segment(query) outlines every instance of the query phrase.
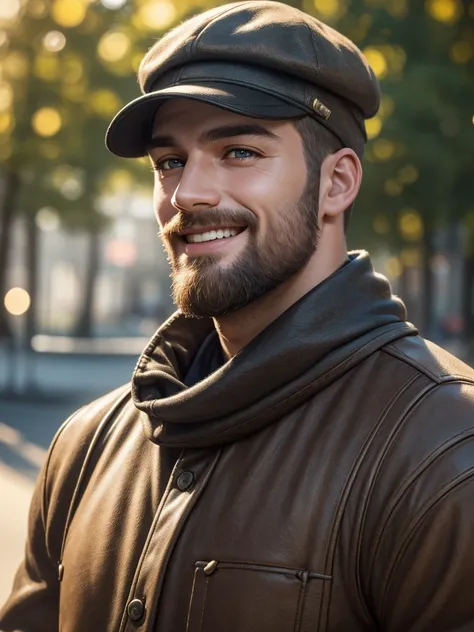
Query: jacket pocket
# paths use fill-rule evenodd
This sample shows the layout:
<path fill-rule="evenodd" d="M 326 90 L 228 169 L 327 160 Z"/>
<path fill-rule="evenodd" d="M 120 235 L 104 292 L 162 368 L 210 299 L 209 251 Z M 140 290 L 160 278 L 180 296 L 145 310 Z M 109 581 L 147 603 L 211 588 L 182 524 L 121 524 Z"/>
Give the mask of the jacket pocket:
<path fill-rule="evenodd" d="M 308 571 L 248 563 L 219 562 L 215 560 L 210 562 L 198 561 L 195 565 L 194 579 L 188 614 L 187 632 L 298 632 L 308 576 Z"/>

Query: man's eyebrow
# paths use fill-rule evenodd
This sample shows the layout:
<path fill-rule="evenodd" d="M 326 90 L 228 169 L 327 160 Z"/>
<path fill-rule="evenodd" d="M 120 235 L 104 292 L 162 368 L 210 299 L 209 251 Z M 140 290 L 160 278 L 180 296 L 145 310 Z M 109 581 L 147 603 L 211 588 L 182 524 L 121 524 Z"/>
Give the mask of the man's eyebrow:
<path fill-rule="evenodd" d="M 280 142 L 281 138 L 263 126 L 256 124 L 235 124 L 233 125 L 227 125 L 214 128 L 204 131 L 199 137 L 198 142 L 202 143 L 211 142 L 244 135 L 259 136 L 269 138 Z M 175 147 L 179 146 L 178 140 L 174 137 L 170 135 L 158 135 L 151 138 L 147 145 L 147 150 L 154 148 L 160 148 Z"/>
<path fill-rule="evenodd" d="M 203 132 L 199 138 L 200 143 L 210 142 L 243 135 L 260 136 L 269 138 L 280 141 L 280 137 L 261 125 L 255 124 L 234 124 L 217 127 Z"/>

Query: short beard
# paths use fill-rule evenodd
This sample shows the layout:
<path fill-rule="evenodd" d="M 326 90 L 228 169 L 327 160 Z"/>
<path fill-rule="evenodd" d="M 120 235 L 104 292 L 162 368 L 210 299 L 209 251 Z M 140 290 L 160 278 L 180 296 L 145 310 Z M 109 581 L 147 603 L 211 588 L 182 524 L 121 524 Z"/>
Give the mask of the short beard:
<path fill-rule="evenodd" d="M 318 242 L 317 205 L 313 180 L 311 188 L 307 185 L 295 208 L 289 210 L 283 215 L 270 218 L 268 233 L 263 243 L 258 237 L 258 223 L 255 215 L 248 210 L 211 209 L 197 213 L 176 216 L 176 223 L 166 229 L 162 235 L 172 269 L 171 275 L 173 300 L 184 315 L 195 317 L 217 317 L 237 311 L 289 280 L 305 266 L 316 251 Z M 209 226 L 219 224 L 223 226 L 227 223 L 247 225 L 248 243 L 232 264 L 225 266 L 219 263 L 219 256 L 207 255 L 194 258 L 183 264 L 175 257 L 168 236 L 179 227 Z"/>

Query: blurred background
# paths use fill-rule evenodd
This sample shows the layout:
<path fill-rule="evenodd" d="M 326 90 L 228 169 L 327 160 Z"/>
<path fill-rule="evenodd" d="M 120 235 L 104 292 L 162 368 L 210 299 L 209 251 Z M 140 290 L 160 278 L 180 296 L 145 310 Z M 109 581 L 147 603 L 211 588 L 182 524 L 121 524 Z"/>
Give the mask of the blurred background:
<path fill-rule="evenodd" d="M 104 136 L 109 121 L 120 107 L 139 94 L 135 75 L 142 56 L 161 34 L 190 15 L 223 3 L 210 0 L 0 0 L 0 603 L 7 597 L 14 568 L 21 558 L 31 489 L 55 430 L 75 408 L 129 379 L 138 355 L 149 337 L 173 308 L 169 291 L 169 274 L 152 211 L 152 175 L 147 159 L 123 161 L 105 151 Z M 474 358 L 474 0 L 302 0 L 289 2 L 339 29 L 361 48 L 382 84 L 383 97 L 380 113 L 366 124 L 369 141 L 366 154 L 364 184 L 354 212 L 349 235 L 350 248 L 369 248 L 378 270 L 389 277 L 395 291 L 406 301 L 409 317 L 425 336 L 443 345 L 471 364 Z"/>

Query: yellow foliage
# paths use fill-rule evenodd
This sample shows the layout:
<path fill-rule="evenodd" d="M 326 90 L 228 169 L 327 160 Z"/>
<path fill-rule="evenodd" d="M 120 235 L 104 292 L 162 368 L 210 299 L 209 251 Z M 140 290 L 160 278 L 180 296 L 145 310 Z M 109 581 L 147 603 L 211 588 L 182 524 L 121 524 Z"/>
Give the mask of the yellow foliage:
<path fill-rule="evenodd" d="M 365 122 L 365 126 L 368 139 L 372 139 L 376 137 L 380 134 L 382 127 L 382 121 L 379 116 L 375 116 Z"/>
<path fill-rule="evenodd" d="M 51 10 L 51 17 L 60 26 L 68 28 L 77 27 L 85 19 L 88 4 L 83 0 L 54 0 Z"/>
<path fill-rule="evenodd" d="M 473 48 L 469 42 L 460 40 L 460 41 L 454 43 L 450 51 L 450 56 L 452 60 L 456 63 L 463 64 L 467 62 L 472 58 L 474 53 Z"/>
<path fill-rule="evenodd" d="M 377 234 L 384 235 L 388 234 L 390 231 L 390 223 L 386 215 L 379 214 L 374 217 L 373 222 L 373 229 Z"/>
<path fill-rule="evenodd" d="M 47 6 L 43 0 L 30 0 L 26 5 L 26 11 L 32 16 L 37 19 L 43 18 L 47 13 Z"/>
<path fill-rule="evenodd" d="M 386 259 L 385 265 L 385 270 L 388 277 L 392 279 L 396 279 L 401 275 L 402 271 L 402 265 L 400 260 L 398 256 L 393 256 Z"/>
<path fill-rule="evenodd" d="M 404 184 L 412 184 L 418 179 L 419 175 L 419 171 L 414 165 L 408 164 L 400 169 L 398 173 L 398 180 Z"/>
<path fill-rule="evenodd" d="M 363 50 L 364 57 L 366 57 L 367 61 L 372 68 L 376 76 L 381 79 L 386 75 L 388 70 L 387 61 L 384 55 L 379 48 L 372 47 L 368 47 Z"/>
<path fill-rule="evenodd" d="M 61 149 L 60 148 L 60 144 L 46 141 L 39 144 L 39 153 L 45 158 L 53 160 L 58 158 L 60 154 Z"/>
<path fill-rule="evenodd" d="M 3 61 L 3 68 L 7 76 L 16 79 L 20 79 L 24 77 L 28 74 L 29 70 L 29 64 L 27 56 L 23 53 L 19 51 L 12 51 L 7 54 Z"/>
<path fill-rule="evenodd" d="M 12 143 L 10 138 L 4 135 L 0 144 L 0 162 L 6 162 L 11 156 L 13 152 Z"/>
<path fill-rule="evenodd" d="M 443 23 L 450 24 L 454 23 L 458 20 L 462 13 L 462 6 L 460 0 L 426 0 L 426 9 L 430 16 L 436 20 Z"/>
<path fill-rule="evenodd" d="M 152 30 L 163 30 L 169 28 L 173 23 L 177 17 L 177 11 L 175 5 L 168 0 L 149 0 L 142 5 L 137 12 L 133 15 L 132 20 L 133 25 L 139 30 L 145 29 Z"/>
<path fill-rule="evenodd" d="M 55 81 L 60 77 L 61 71 L 59 59 L 55 54 L 45 52 L 37 55 L 34 61 L 34 74 L 41 79 L 48 81 Z"/>
<path fill-rule="evenodd" d="M 36 111 L 32 118 L 32 126 L 37 135 L 44 137 L 50 137 L 55 135 L 61 129 L 62 123 L 61 115 L 57 109 L 50 107 L 43 107 Z"/>
<path fill-rule="evenodd" d="M 385 120 L 393 113 L 394 109 L 394 102 L 392 98 L 386 94 L 382 94 L 379 112 L 379 116 L 384 120 Z"/>
<path fill-rule="evenodd" d="M 338 17 L 346 12 L 346 3 L 342 0 L 313 0 L 315 9 L 318 16 L 324 19 L 329 19 Z"/>
<path fill-rule="evenodd" d="M 10 112 L 2 112 L 0 115 L 0 134 L 2 135 L 11 133 L 13 131 L 15 124 L 14 115 Z M 3 138 L 2 141 L 3 143 Z"/>
<path fill-rule="evenodd" d="M 105 33 L 99 41 L 97 49 L 98 54 L 102 61 L 110 63 L 118 62 L 125 57 L 131 48 L 131 42 L 129 37 L 124 33 L 120 31 L 110 31 Z"/>
<path fill-rule="evenodd" d="M 83 63 L 81 57 L 73 53 L 68 53 L 63 59 L 63 68 L 62 81 L 67 84 L 75 84 L 80 81 L 83 77 L 84 73 Z"/>
<path fill-rule="evenodd" d="M 411 209 L 404 209 L 401 213 L 399 219 L 399 230 L 404 239 L 408 241 L 419 241 L 423 235 L 424 230 L 422 218 L 418 211 Z"/>
<path fill-rule="evenodd" d="M 93 92 L 88 99 L 91 109 L 100 116 L 108 118 L 114 115 L 120 108 L 122 104 L 118 95 L 110 89 L 101 89 Z"/>
<path fill-rule="evenodd" d="M 13 103 L 13 90 L 10 84 L 4 81 L 0 81 L 0 113 L 10 109 Z"/>
<path fill-rule="evenodd" d="M 378 139 L 373 142 L 372 148 L 373 154 L 376 159 L 380 161 L 386 161 L 393 157 L 395 150 L 395 145 L 392 141 L 385 139 Z"/>
<path fill-rule="evenodd" d="M 406 248 L 401 251 L 401 260 L 404 267 L 418 267 L 420 264 L 420 253 L 418 249 L 414 248 Z"/>
<path fill-rule="evenodd" d="M 398 181 L 394 179 L 388 179 L 384 185 L 384 192 L 390 197 L 396 197 L 400 195 L 403 191 L 403 185 Z"/>

